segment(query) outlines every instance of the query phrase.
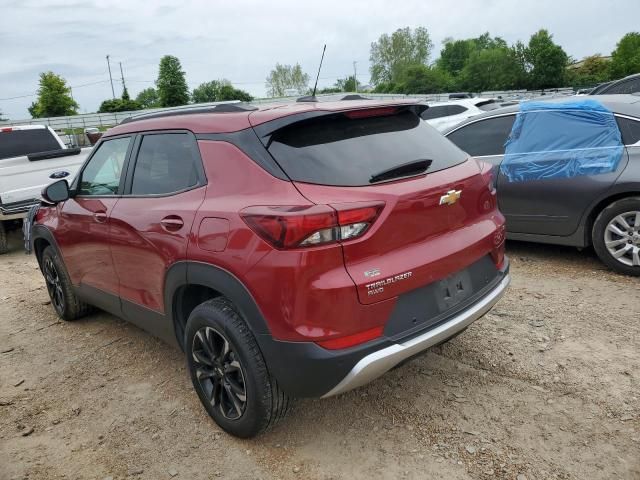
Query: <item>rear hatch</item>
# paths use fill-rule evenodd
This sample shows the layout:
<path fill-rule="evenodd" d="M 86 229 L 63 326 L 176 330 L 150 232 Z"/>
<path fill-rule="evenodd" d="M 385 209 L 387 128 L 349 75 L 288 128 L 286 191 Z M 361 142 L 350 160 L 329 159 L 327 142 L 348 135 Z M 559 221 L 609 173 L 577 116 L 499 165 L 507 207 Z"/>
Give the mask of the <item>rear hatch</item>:
<path fill-rule="evenodd" d="M 314 203 L 330 205 L 339 211 L 359 206 L 385 204 L 378 217 L 361 237 L 342 243 L 345 266 L 356 286 L 360 303 L 369 304 L 397 296 L 461 271 L 491 253 L 496 225 L 491 216 L 496 213 L 494 200 L 489 206 L 485 202 L 489 189 L 477 163 L 422 120 L 416 107 L 399 106 L 325 114 L 288 125 L 269 137 L 268 149 L 302 194 Z"/>

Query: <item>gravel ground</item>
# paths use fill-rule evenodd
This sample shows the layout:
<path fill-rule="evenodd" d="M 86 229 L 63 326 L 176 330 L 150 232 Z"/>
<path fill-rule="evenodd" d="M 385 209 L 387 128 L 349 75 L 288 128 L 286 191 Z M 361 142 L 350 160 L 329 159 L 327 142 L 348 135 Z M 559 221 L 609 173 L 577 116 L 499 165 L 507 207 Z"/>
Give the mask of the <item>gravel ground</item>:
<path fill-rule="evenodd" d="M 303 479 L 441 478 L 454 479 L 640 479 L 640 280 L 609 273 L 589 251 L 510 242 L 513 282 L 508 293 L 492 312 L 446 345 L 434 349 L 362 388 L 328 400 L 298 400 L 288 418 L 273 430 L 255 440 L 239 440 L 226 435 L 209 419 L 192 389 L 181 353 L 117 318 L 101 313 L 73 323 L 59 322 L 50 304 L 34 258 L 23 255 L 15 238 L 15 251 L 0 258 L 0 475 L 0 479 L 124 479 L 218 478 Z"/>

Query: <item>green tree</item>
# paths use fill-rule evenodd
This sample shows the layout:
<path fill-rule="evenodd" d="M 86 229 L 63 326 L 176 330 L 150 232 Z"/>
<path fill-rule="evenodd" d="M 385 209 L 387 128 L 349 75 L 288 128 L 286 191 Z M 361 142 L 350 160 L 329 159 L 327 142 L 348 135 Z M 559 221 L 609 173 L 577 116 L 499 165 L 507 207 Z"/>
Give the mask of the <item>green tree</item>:
<path fill-rule="evenodd" d="M 73 115 L 77 114 L 78 105 L 71 96 L 71 89 L 67 85 L 65 79 L 50 71 L 40 74 L 39 87 L 37 94 L 37 100 L 28 108 L 29 112 L 33 118 L 64 116 Z"/>
<path fill-rule="evenodd" d="M 517 56 L 515 49 L 502 46 L 493 48 L 474 50 L 468 60 L 460 75 L 460 85 L 464 88 L 473 91 L 501 90 L 518 88 L 522 82 L 524 76 L 524 72 Z"/>
<path fill-rule="evenodd" d="M 339 89 L 340 92 L 356 92 L 356 79 L 354 75 L 337 80 L 335 84 L 335 88 Z"/>
<path fill-rule="evenodd" d="M 282 65 L 277 63 L 275 67 L 270 73 L 266 80 L 267 95 L 271 97 L 280 97 L 285 96 L 286 89 L 295 89 L 301 94 L 308 90 L 309 75 L 303 72 L 299 64 L 292 65 Z"/>
<path fill-rule="evenodd" d="M 332 87 L 326 87 L 318 91 L 319 94 L 327 94 L 340 93 L 344 91 L 340 88 L 334 86 Z"/>
<path fill-rule="evenodd" d="M 451 76 L 445 71 L 435 67 L 431 67 L 424 65 L 413 65 L 408 67 L 400 74 L 399 83 L 395 89 L 398 93 L 413 94 L 421 94 L 442 93 L 450 90 L 453 81 Z"/>
<path fill-rule="evenodd" d="M 595 85 L 599 83 L 605 82 L 611 79 L 611 61 L 602 57 L 598 53 L 582 60 L 578 66 L 569 66 L 567 74 L 571 85 L 575 87 L 588 86 Z"/>
<path fill-rule="evenodd" d="M 253 97 L 247 92 L 243 90 L 234 88 L 229 82 L 229 84 L 225 84 L 220 88 L 218 100 L 216 101 L 227 101 L 238 100 L 244 102 L 249 102 L 253 100 Z"/>
<path fill-rule="evenodd" d="M 408 27 L 397 30 L 390 35 L 386 34 L 381 35 L 377 41 L 371 44 L 370 55 L 371 68 L 370 66 L 371 80 L 375 86 L 382 82 L 396 82 L 402 71 L 412 65 L 427 65 L 433 45 L 426 27 L 418 27 L 414 30 Z"/>
<path fill-rule="evenodd" d="M 531 36 L 527 47 L 524 53 L 526 61 L 530 67 L 530 71 L 528 72 L 529 88 L 536 89 L 542 89 L 562 86 L 565 81 L 565 73 L 569 58 L 561 46 L 554 43 L 552 35 L 545 29 L 542 29 Z"/>
<path fill-rule="evenodd" d="M 183 105 L 189 103 L 189 92 L 185 77 L 185 73 L 182 69 L 181 64 L 178 58 L 170 55 L 165 55 L 160 61 L 158 78 L 156 81 L 156 85 L 158 92 L 159 103 L 161 107 L 169 107 Z"/>
<path fill-rule="evenodd" d="M 102 102 L 98 111 L 98 113 L 113 112 L 132 111 L 139 110 L 143 108 L 141 104 L 135 100 L 131 100 L 126 87 L 125 87 L 123 91 L 122 97 L 119 99 L 109 99 Z"/>
<path fill-rule="evenodd" d="M 152 87 L 150 87 L 141 91 L 137 96 L 135 100 L 140 104 L 143 109 L 156 108 L 160 106 L 159 101 L 158 93 L 156 89 Z"/>
<path fill-rule="evenodd" d="M 191 96 L 194 103 L 202 103 L 224 101 L 238 100 L 247 102 L 252 100 L 253 98 L 250 94 L 242 90 L 234 88 L 228 80 L 222 79 L 203 83 L 194 89 Z"/>
<path fill-rule="evenodd" d="M 636 32 L 630 32 L 623 36 L 612 53 L 612 58 L 611 71 L 615 79 L 636 73 L 640 73 L 640 33 Z"/>
<path fill-rule="evenodd" d="M 437 67 L 455 77 L 460 74 L 472 52 L 476 49 L 476 46 L 472 39 L 467 39 L 465 40 L 451 40 L 445 43 L 443 48 L 440 53 L 440 56 L 437 62 Z"/>

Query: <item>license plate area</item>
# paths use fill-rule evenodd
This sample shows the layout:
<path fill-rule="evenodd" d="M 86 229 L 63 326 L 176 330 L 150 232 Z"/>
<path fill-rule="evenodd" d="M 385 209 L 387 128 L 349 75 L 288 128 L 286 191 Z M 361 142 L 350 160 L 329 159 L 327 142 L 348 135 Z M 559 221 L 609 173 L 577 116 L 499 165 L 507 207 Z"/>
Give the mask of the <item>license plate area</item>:
<path fill-rule="evenodd" d="M 490 256 L 487 255 L 468 267 L 445 278 L 403 294 L 399 296 L 393 311 L 385 327 L 385 335 L 393 340 L 398 340 L 429 328 L 458 313 L 477 301 L 498 280 L 499 272 Z"/>

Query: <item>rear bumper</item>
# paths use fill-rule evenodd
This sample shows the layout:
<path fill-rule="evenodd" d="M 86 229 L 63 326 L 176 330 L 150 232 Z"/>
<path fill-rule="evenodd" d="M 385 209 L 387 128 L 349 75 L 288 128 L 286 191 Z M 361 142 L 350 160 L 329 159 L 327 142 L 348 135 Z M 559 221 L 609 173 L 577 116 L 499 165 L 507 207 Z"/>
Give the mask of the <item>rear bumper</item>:
<path fill-rule="evenodd" d="M 401 362 L 425 350 L 450 338 L 466 328 L 489 311 L 503 295 L 510 282 L 510 277 L 507 273 L 497 286 L 488 294 L 468 309 L 421 335 L 403 343 L 397 343 L 370 354 L 361 359 L 338 384 L 322 397 L 327 397 L 339 394 L 366 384 L 383 374 Z"/>
<path fill-rule="evenodd" d="M 418 332 L 409 332 L 401 338 L 385 336 L 376 340 L 344 350 L 328 350 L 310 342 L 292 342 L 275 340 L 268 334 L 258 335 L 258 340 L 270 372 L 276 379 L 283 390 L 294 397 L 326 397 L 342 393 L 370 382 L 405 360 L 458 334 L 490 310 L 503 295 L 510 282 L 508 260 L 505 260 L 505 265 L 493 282 L 461 309 L 442 319 L 437 323 Z"/>

